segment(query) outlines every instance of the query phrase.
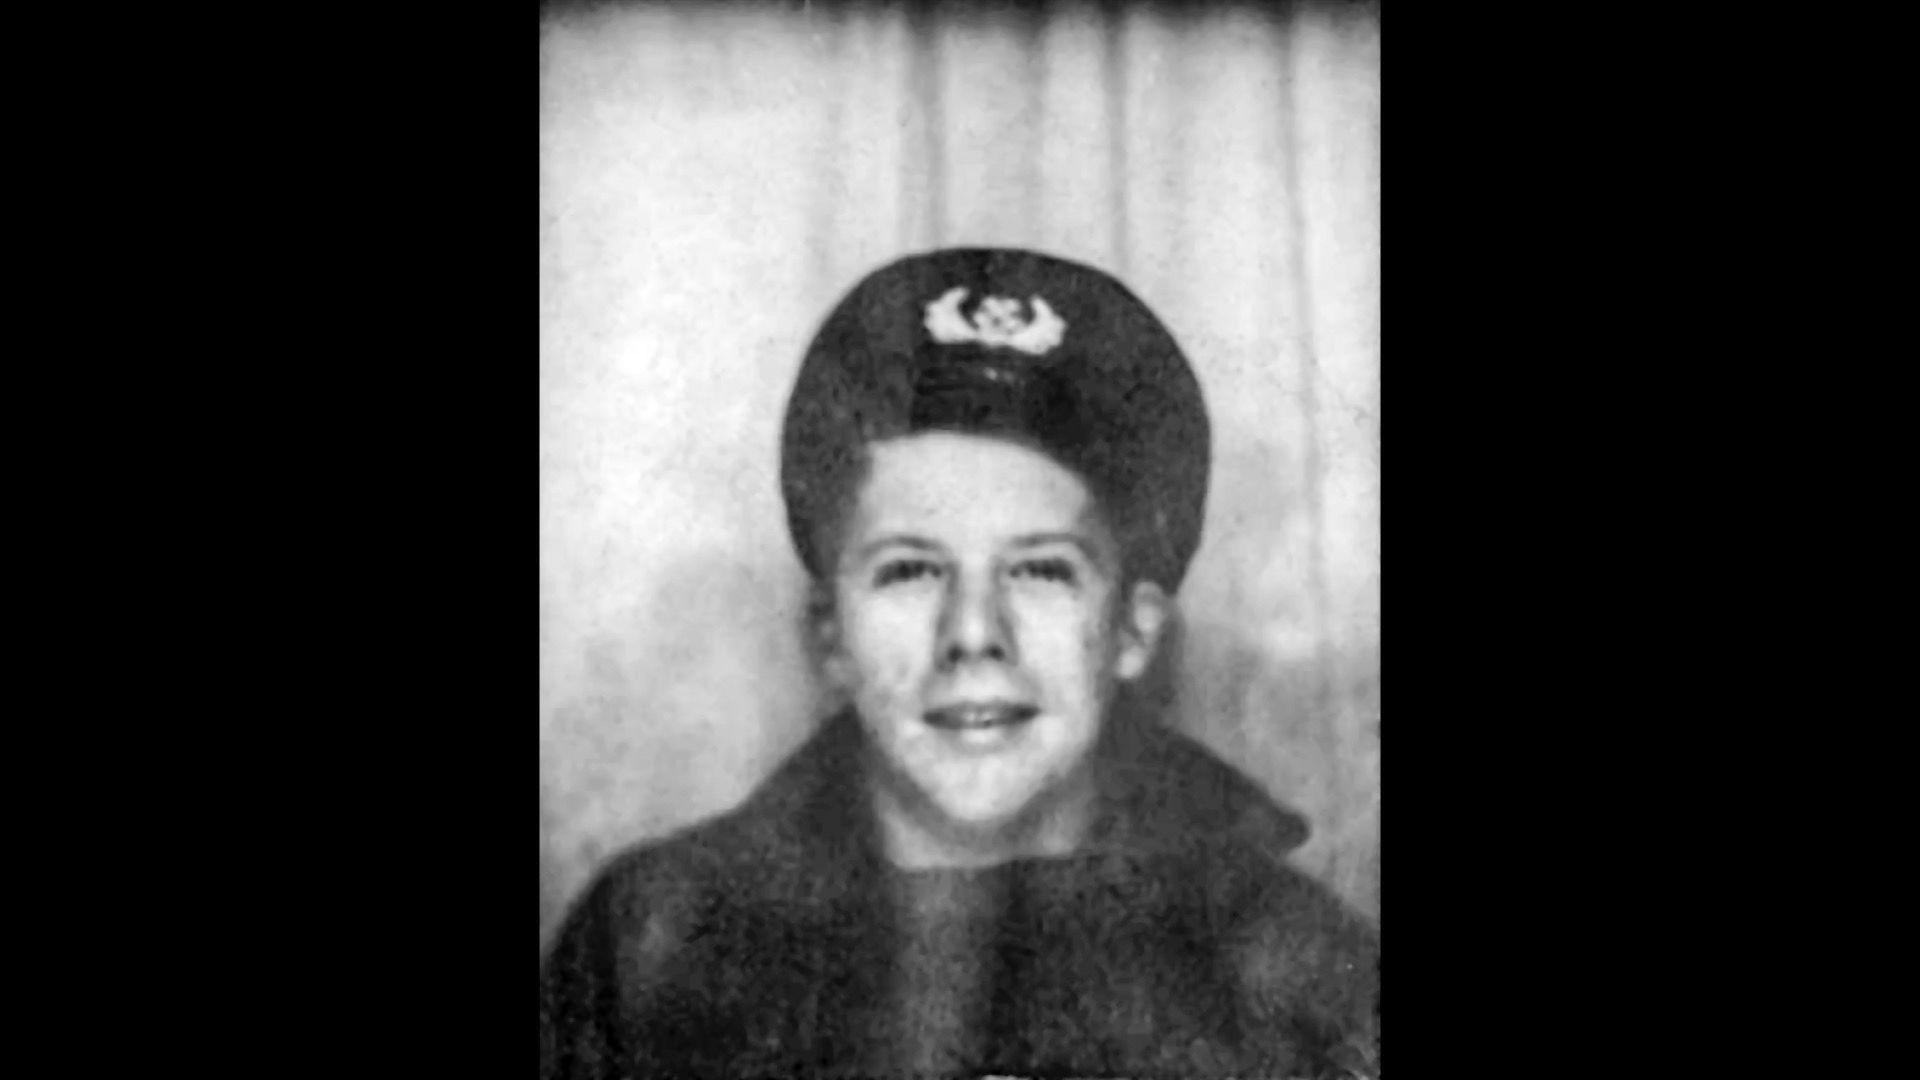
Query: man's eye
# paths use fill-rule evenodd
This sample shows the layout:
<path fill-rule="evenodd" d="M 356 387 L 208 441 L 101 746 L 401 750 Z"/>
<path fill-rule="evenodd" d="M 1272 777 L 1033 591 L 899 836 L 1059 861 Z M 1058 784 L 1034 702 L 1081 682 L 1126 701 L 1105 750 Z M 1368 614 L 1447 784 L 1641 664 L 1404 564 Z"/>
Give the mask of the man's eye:
<path fill-rule="evenodd" d="M 883 564 L 876 572 L 875 583 L 880 586 L 913 581 L 936 576 L 941 572 L 939 566 L 927 560 L 897 560 Z"/>
<path fill-rule="evenodd" d="M 1013 575 L 1018 578 L 1032 579 L 1071 585 L 1077 581 L 1077 576 L 1074 566 L 1066 559 L 1039 559 L 1024 561 L 1015 565 Z"/>

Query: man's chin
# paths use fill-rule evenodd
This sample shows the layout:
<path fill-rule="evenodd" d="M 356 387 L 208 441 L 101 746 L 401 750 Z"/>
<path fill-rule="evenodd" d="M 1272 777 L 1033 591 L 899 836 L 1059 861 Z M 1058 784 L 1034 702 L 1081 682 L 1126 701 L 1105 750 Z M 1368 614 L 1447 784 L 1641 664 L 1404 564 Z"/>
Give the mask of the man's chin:
<path fill-rule="evenodd" d="M 972 795 L 958 798 L 935 796 L 926 799 L 926 808 L 938 819 L 936 823 L 943 832 L 977 841 L 991 841 L 1010 838 L 1021 831 L 1024 823 L 1034 816 L 1036 799 L 1029 795 Z"/>
<path fill-rule="evenodd" d="M 971 848 L 997 849 L 1018 843 L 1020 837 L 1032 831 L 1033 822 L 1040 817 L 1047 802 L 1045 788 L 1037 790 L 1027 785 L 990 787 L 941 786 L 938 782 L 921 784 L 909 778 L 910 791 L 905 801 L 910 813 L 918 820 L 921 828 L 949 843 Z"/>

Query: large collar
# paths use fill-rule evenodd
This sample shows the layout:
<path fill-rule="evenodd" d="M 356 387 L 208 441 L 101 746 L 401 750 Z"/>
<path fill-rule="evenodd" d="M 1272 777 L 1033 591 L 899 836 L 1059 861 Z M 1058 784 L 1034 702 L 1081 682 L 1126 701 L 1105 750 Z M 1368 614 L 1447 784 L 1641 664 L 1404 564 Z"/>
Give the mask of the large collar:
<path fill-rule="evenodd" d="M 1098 761 L 1105 812 L 1089 846 L 1091 852 L 1149 856 L 1190 853 L 1196 844 L 1240 846 L 1276 859 L 1306 840 L 1310 828 L 1301 816 L 1277 804 L 1257 784 L 1191 738 L 1151 721 L 1121 723 L 1102 745 Z M 870 860 L 876 839 L 871 817 L 858 793 L 862 733 L 857 718 L 848 709 L 832 717 L 762 785 L 733 818 L 748 831 L 751 846 L 787 865 L 817 865 L 817 857 L 859 861 Z"/>

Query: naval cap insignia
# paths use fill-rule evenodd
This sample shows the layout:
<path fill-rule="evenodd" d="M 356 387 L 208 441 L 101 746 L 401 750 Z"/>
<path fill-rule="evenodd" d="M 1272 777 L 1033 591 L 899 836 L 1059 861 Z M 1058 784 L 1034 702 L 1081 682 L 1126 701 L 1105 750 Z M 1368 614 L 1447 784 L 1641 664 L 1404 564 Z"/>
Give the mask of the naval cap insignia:
<path fill-rule="evenodd" d="M 1041 297 L 1033 296 L 1027 301 L 1033 315 L 1030 320 L 1022 316 L 1020 300 L 990 295 L 981 300 L 970 322 L 961 314 L 960 306 L 969 291 L 963 287 L 954 287 L 926 306 L 925 326 L 935 341 L 945 344 L 973 341 L 988 346 L 1008 347 L 1031 355 L 1041 355 L 1056 347 L 1062 340 L 1066 324 Z"/>

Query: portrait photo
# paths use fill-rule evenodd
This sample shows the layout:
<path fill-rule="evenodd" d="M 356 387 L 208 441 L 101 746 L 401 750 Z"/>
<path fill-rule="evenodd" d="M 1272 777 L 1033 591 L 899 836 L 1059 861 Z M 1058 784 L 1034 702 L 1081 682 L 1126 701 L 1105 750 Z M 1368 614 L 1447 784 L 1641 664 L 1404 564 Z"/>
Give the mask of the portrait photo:
<path fill-rule="evenodd" d="M 540 22 L 540 574 L 541 1076 L 1181 1076 L 1380 1077 L 1381 796 L 1380 5 L 1376 3 L 659 2 L 543 4 Z"/>

